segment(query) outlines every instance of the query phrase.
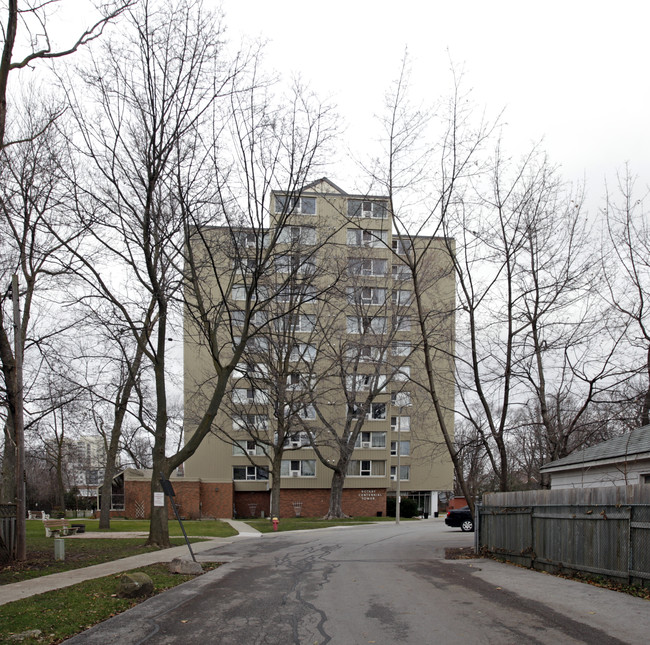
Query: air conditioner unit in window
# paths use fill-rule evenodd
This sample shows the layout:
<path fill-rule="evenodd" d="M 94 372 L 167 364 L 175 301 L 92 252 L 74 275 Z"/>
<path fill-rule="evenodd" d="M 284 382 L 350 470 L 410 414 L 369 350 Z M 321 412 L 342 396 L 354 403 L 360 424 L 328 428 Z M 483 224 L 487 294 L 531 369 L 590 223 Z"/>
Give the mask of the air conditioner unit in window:
<path fill-rule="evenodd" d="M 361 445 L 362 448 L 371 448 L 371 442 L 362 442 Z"/>
<path fill-rule="evenodd" d="M 299 476 L 299 472 L 297 471 L 292 471 L 291 474 L 292 477 L 297 477 Z"/>
<path fill-rule="evenodd" d="M 248 455 L 253 456 L 256 454 L 256 449 L 254 448 L 252 449 L 247 449 L 247 451 L 246 451 Z"/>

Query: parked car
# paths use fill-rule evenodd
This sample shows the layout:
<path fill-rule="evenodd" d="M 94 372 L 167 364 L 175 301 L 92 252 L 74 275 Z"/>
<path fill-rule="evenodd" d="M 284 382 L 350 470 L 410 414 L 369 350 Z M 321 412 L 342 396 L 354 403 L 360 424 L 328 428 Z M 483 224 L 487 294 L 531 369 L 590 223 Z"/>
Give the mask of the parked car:
<path fill-rule="evenodd" d="M 474 522 L 469 506 L 465 506 L 465 507 L 448 511 L 445 521 L 445 525 L 452 527 L 460 527 L 462 531 L 466 532 L 469 531 L 474 531 Z"/>

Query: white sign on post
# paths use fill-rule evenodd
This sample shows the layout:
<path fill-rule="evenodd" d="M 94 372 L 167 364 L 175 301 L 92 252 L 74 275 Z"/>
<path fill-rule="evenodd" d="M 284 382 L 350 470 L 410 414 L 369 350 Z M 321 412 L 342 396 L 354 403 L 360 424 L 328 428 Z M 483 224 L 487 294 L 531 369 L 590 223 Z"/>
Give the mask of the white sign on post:
<path fill-rule="evenodd" d="M 164 505 L 164 493 L 162 492 L 154 492 L 154 506 L 157 507 L 163 507 Z"/>

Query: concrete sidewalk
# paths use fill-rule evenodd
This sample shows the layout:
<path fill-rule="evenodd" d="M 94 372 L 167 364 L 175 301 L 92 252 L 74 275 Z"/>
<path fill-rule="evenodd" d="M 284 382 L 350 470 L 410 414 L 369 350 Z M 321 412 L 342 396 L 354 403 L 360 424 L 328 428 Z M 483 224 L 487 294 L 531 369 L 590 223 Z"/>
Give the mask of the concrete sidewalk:
<path fill-rule="evenodd" d="M 0 586 L 0 605 L 49 591 L 71 586 L 87 580 L 103 577 L 161 562 L 168 562 L 177 557 L 191 558 L 187 545 L 183 545 L 95 565 Z M 203 542 L 193 543 L 191 547 L 198 561 L 215 561 L 219 559 L 214 556 L 201 556 L 203 552 L 227 545 L 237 540 L 262 536 L 260 532 L 244 523 L 235 520 L 225 519 L 240 535 L 227 538 L 210 538 Z M 146 537 L 147 533 L 113 533 L 109 535 L 104 533 L 90 534 L 75 535 L 74 539 L 93 539 L 97 537 L 110 538 Z"/>

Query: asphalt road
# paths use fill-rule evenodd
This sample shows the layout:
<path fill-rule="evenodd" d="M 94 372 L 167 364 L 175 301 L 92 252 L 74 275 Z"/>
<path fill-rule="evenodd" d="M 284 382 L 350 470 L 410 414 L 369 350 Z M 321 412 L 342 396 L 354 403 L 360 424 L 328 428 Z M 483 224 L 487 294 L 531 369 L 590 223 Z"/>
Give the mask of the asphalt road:
<path fill-rule="evenodd" d="M 69 645 L 110 643 L 159 645 L 168 643 L 242 645 L 282 644 L 319 645 L 463 643 L 516 644 L 592 644 L 647 643 L 650 639 L 650 602 L 603 589 L 488 560 L 444 560 L 444 547 L 471 546 L 474 535 L 447 528 L 441 520 L 418 521 L 292 533 L 282 533 L 240 540 L 214 550 L 226 565 L 154 598 L 67 641 Z"/>

